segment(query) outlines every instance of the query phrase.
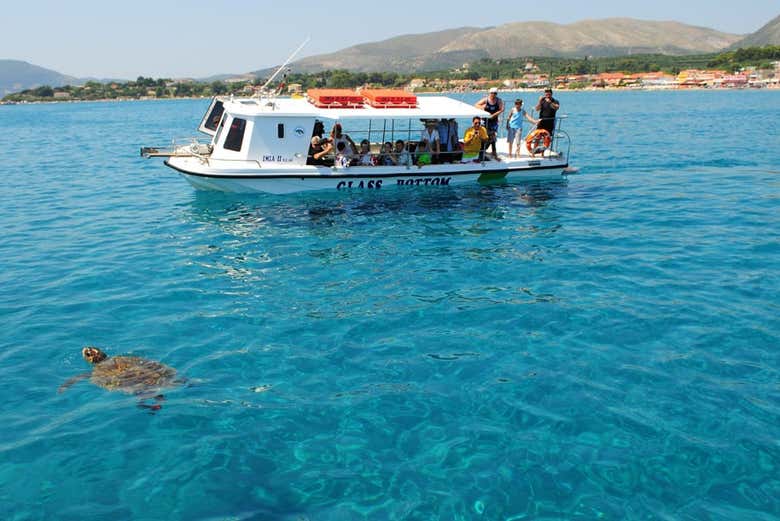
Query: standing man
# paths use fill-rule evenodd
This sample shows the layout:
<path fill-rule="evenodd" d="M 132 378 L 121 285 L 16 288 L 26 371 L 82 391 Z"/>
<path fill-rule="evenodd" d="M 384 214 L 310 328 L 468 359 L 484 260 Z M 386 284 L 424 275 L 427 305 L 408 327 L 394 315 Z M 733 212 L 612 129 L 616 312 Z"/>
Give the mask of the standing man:
<path fill-rule="evenodd" d="M 495 160 L 499 160 L 496 149 L 496 140 L 500 117 L 504 110 L 504 102 L 497 96 L 498 89 L 494 87 L 489 89 L 489 95 L 482 99 L 475 104 L 476 107 L 491 114 L 486 120 L 486 128 L 489 138 L 489 143 L 492 148 L 492 155 Z"/>
<path fill-rule="evenodd" d="M 550 133 L 550 137 L 554 136 L 555 120 L 556 113 L 560 106 L 559 102 L 552 97 L 552 89 L 546 88 L 542 97 L 541 95 L 535 108 L 539 113 L 539 122 L 536 129 L 545 129 Z"/>

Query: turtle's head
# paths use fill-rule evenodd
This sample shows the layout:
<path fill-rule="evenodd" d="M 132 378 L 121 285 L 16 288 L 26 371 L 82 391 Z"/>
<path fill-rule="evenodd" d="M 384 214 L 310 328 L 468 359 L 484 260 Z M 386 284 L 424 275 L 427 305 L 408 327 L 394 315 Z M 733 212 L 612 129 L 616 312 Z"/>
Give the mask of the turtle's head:
<path fill-rule="evenodd" d="M 82 349 L 82 354 L 85 360 L 91 364 L 96 364 L 106 359 L 107 355 L 103 351 L 96 347 L 92 346 L 87 346 Z"/>

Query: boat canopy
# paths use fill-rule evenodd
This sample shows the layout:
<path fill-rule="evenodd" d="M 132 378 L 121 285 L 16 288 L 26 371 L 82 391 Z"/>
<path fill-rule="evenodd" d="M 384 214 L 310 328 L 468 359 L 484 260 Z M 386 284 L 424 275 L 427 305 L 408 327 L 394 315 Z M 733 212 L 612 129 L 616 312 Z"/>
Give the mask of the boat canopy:
<path fill-rule="evenodd" d="M 478 117 L 485 118 L 491 115 L 469 104 L 443 96 L 421 96 L 416 99 L 417 107 L 393 108 L 376 108 L 367 103 L 359 108 L 331 108 L 317 107 L 304 98 L 255 98 L 224 100 L 225 111 L 235 116 L 266 117 L 310 117 L 322 120 L 368 120 L 391 119 L 436 119 L 453 118 L 457 119 Z"/>

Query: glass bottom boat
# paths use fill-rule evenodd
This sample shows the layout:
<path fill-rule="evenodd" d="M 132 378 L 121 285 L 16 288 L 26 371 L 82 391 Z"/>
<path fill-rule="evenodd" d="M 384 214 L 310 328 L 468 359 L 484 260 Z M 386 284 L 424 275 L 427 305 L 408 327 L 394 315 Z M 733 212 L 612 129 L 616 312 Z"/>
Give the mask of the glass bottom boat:
<path fill-rule="evenodd" d="M 488 118 L 489 114 L 463 102 L 443 96 L 418 97 L 402 91 L 309 90 L 306 97 L 214 98 L 204 116 L 198 130 L 210 136 L 210 142 L 203 143 L 195 139 L 168 148 L 144 147 L 140 152 L 143 157 L 165 157 L 165 164 L 178 172 L 197 189 L 231 192 L 263 192 L 281 194 L 315 190 L 379 190 L 425 186 L 448 186 L 460 183 L 550 179 L 561 179 L 569 165 L 570 139 L 558 124 L 554 136 L 548 135 L 522 143 L 519 153 L 510 159 L 507 141 L 499 138 L 495 158 L 484 149 L 470 157 L 461 140 L 474 118 Z M 434 127 L 449 124 L 449 133 L 458 137 L 446 144 L 426 142 L 425 126 Z M 326 143 L 326 149 L 314 148 L 312 142 Z M 324 132 L 331 127 L 331 139 Z M 337 141 L 345 143 L 336 150 Z"/>

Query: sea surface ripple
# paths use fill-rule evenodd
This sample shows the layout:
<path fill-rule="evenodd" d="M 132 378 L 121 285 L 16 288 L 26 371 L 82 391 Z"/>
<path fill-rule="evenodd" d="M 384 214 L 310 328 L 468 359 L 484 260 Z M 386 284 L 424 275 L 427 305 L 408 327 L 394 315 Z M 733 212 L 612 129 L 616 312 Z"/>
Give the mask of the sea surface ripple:
<path fill-rule="evenodd" d="M 780 92 L 682 92 L 556 93 L 575 145 L 571 160 L 582 172 L 557 182 L 288 196 L 250 196 L 197 192 L 158 161 L 141 160 L 137 148 L 191 135 L 208 103 L 200 100 L 0 106 L 3 186 L 0 201 L 0 519 L 283 520 L 457 520 L 596 519 L 771 520 L 780 518 Z M 135 398 L 81 382 L 59 395 L 57 386 L 88 369 L 79 352 L 83 345 L 149 358 L 174 366 L 189 384 L 167 390 L 161 411 L 137 409 Z M 520 93 L 529 106 L 539 94 Z"/>

